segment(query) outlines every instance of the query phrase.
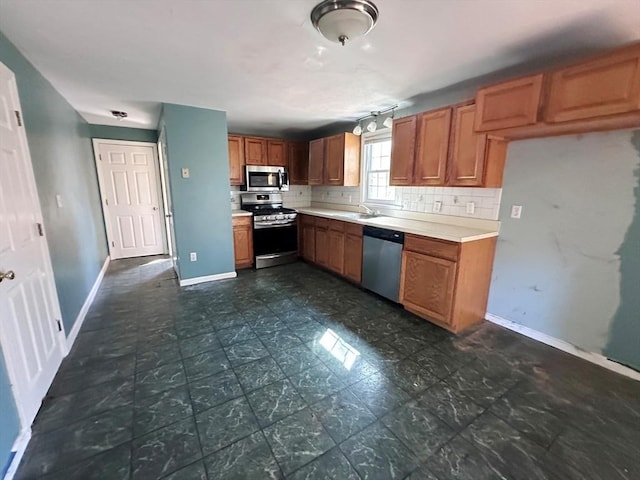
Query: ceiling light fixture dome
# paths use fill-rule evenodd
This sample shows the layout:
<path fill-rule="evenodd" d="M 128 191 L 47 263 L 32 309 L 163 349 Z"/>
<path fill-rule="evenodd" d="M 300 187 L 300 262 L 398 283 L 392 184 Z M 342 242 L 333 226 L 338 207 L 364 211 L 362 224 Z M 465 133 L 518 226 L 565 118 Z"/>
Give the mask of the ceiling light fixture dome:
<path fill-rule="evenodd" d="M 311 13 L 311 20 L 314 27 L 324 36 L 329 40 L 333 42 L 340 43 L 344 46 L 347 40 L 352 40 L 357 37 L 367 34 L 375 25 L 377 21 L 379 13 L 377 8 L 374 3 L 369 0 L 325 0 L 314 7 Z"/>

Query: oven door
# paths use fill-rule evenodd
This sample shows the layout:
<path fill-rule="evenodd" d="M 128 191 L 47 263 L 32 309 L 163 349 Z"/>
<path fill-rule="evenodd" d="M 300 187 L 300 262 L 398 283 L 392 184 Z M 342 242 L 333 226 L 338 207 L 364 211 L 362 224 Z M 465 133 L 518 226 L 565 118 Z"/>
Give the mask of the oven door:
<path fill-rule="evenodd" d="M 255 257 L 278 254 L 287 254 L 291 252 L 297 252 L 297 223 L 287 225 L 265 226 L 255 225 L 253 234 Z"/>

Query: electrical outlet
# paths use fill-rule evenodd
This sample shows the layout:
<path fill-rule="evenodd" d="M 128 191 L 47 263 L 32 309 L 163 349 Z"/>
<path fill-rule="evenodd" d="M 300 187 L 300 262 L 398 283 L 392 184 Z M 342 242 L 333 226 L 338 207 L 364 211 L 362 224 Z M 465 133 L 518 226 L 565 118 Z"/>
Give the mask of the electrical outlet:
<path fill-rule="evenodd" d="M 442 208 L 442 202 L 440 201 L 435 201 L 433 207 L 433 211 L 436 212 L 440 212 Z"/>
<path fill-rule="evenodd" d="M 352 203 L 352 195 L 349 195 L 348 200 L 349 203 Z"/>
<path fill-rule="evenodd" d="M 181 170 L 181 171 L 182 178 L 186 178 L 185 179 L 190 177 L 190 172 L 189 168 L 183 167 Z"/>
<path fill-rule="evenodd" d="M 190 261 L 193 262 L 197 261 L 197 253 L 195 252 L 190 252 Z"/>
<path fill-rule="evenodd" d="M 466 205 L 466 213 L 469 214 L 474 214 L 475 212 L 475 203 L 473 202 L 467 202 Z"/>
<path fill-rule="evenodd" d="M 518 205 L 512 205 L 511 210 L 511 218 L 518 219 L 522 218 L 521 217 L 522 211 L 522 206 Z"/>

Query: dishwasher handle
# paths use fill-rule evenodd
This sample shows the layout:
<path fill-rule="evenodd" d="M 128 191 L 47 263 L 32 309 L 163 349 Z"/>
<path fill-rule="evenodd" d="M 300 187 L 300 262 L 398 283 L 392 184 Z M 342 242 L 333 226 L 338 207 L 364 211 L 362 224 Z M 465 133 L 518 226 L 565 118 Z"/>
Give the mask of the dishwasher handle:
<path fill-rule="evenodd" d="M 376 238 L 387 241 L 400 244 L 404 244 L 404 232 L 387 229 L 376 227 L 368 226 L 364 226 L 363 231 L 363 235 L 369 237 Z"/>

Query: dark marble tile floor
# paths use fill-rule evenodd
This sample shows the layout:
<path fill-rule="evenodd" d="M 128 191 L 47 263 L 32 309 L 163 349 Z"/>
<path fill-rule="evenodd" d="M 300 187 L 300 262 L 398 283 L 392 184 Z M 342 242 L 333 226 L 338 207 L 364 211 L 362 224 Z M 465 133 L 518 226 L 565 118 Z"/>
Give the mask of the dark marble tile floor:
<path fill-rule="evenodd" d="M 404 479 L 627 480 L 640 478 L 640 383 L 613 373 L 496 326 L 487 323 L 456 337 L 349 283 L 303 263 L 257 271 L 241 271 L 238 278 L 179 289 L 167 259 L 152 257 L 113 261 L 70 355 L 65 359 L 33 425 L 33 437 L 15 478 L 124 480 L 291 479 Z"/>

